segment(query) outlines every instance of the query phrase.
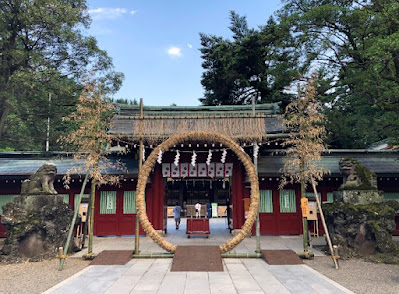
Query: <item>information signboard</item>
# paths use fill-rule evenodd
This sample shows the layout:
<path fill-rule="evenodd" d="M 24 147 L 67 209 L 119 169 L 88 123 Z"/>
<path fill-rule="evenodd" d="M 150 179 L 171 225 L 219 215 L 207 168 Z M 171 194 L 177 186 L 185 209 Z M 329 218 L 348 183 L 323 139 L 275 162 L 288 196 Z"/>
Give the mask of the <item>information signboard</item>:
<path fill-rule="evenodd" d="M 218 217 L 218 204 L 216 203 L 211 203 L 212 211 L 212 217 Z"/>
<path fill-rule="evenodd" d="M 301 199 L 301 203 L 302 215 L 303 217 L 307 217 L 309 216 L 309 212 L 308 199 L 304 197 L 302 198 Z"/>

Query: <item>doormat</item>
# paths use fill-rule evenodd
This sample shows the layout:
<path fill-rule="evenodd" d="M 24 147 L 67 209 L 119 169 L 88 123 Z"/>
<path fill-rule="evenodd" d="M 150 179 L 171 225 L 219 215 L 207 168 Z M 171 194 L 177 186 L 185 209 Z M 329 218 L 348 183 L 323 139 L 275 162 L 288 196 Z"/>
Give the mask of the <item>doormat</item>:
<path fill-rule="evenodd" d="M 270 265 L 290 265 L 303 264 L 303 262 L 300 258 L 294 251 L 290 250 L 261 250 L 262 258 Z"/>
<path fill-rule="evenodd" d="M 105 250 L 101 252 L 100 252 L 98 256 L 96 256 L 92 262 L 91 261 L 90 265 L 123 265 L 130 261 L 132 258 L 133 251 L 131 250 Z"/>
<path fill-rule="evenodd" d="M 223 266 L 222 262 L 221 253 L 219 246 L 178 246 L 174 254 L 173 261 L 171 269 L 172 272 L 189 271 L 197 271 L 206 272 L 223 271 Z"/>

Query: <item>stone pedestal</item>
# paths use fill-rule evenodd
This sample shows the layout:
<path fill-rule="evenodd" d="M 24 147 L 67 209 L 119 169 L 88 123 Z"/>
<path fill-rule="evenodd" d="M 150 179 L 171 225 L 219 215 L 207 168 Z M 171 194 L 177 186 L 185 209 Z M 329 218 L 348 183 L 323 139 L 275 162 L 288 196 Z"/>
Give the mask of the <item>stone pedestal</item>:
<path fill-rule="evenodd" d="M 374 203 L 379 203 L 383 202 L 383 193 L 382 191 L 372 190 L 344 190 L 342 191 L 337 191 L 333 193 L 335 202 L 336 201 L 343 201 L 341 202 L 357 205 L 364 205 Z"/>
<path fill-rule="evenodd" d="M 339 254 L 342 258 L 359 257 L 363 257 L 380 262 L 399 263 L 399 249 L 392 239 L 392 233 L 395 229 L 395 212 L 399 207 L 399 202 L 392 201 L 368 204 L 355 204 L 339 201 L 331 204 L 323 204 L 323 208 L 327 225 L 334 245 L 338 245 L 339 250 Z"/>
<path fill-rule="evenodd" d="M 6 204 L 3 208 L 4 213 L 1 222 L 7 229 L 8 235 L 0 252 L 0 261 L 7 262 L 22 262 L 28 259 L 31 261 L 39 261 L 46 258 L 51 258 L 57 256 L 57 251 L 58 247 L 64 246 L 66 241 L 68 232 L 72 218 L 73 212 L 68 205 L 64 203 L 61 197 L 56 195 L 23 195 L 15 198 L 14 202 Z"/>

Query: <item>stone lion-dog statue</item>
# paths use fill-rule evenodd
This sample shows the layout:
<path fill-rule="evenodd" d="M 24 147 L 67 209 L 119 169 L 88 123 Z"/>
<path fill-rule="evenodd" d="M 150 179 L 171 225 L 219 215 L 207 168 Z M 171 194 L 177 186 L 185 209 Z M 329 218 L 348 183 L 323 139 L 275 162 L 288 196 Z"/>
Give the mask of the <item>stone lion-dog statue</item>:
<path fill-rule="evenodd" d="M 53 195 L 58 194 L 54 187 L 54 180 L 57 173 L 57 169 L 55 164 L 51 163 L 45 163 L 28 179 L 23 182 L 21 188 L 21 193 L 26 195 L 31 194 L 51 194 Z"/>
<path fill-rule="evenodd" d="M 350 158 L 344 158 L 340 160 L 339 165 L 340 170 L 343 177 L 343 183 L 340 187 L 341 190 L 351 189 L 370 190 L 377 190 L 377 183 L 376 174 L 368 168 L 360 163 L 360 162 L 354 159 Z"/>

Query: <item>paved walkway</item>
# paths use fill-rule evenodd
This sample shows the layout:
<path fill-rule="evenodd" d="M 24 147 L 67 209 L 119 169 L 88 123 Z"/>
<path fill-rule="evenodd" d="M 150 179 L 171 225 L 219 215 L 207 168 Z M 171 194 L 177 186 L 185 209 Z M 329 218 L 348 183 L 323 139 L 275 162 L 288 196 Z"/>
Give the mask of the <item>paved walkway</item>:
<path fill-rule="evenodd" d="M 179 294 L 212 293 L 228 294 L 237 293 L 241 294 L 260 293 L 353 293 L 305 265 L 269 265 L 261 259 L 223 259 L 224 272 L 169 272 L 173 259 L 133 259 L 128 264 L 121 266 L 90 266 L 44 293 L 88 293 L 148 293 L 160 294 L 167 293 Z M 209 239 L 198 237 L 187 239 L 184 233 L 185 223 L 181 224 L 180 230 L 175 230 L 173 226 L 173 220 L 168 223 L 169 233 L 166 239 L 178 245 L 220 245 L 231 237 L 224 225 L 224 219 L 213 219 L 211 223 L 211 235 Z M 261 249 L 291 249 L 295 251 L 302 251 L 302 236 L 261 236 Z M 126 238 L 94 238 L 94 251 L 99 252 L 106 249 L 134 249 L 134 238 L 128 237 Z M 147 237 L 140 237 L 140 253 L 164 252 Z M 234 252 L 254 252 L 256 238 L 252 237 L 244 240 L 240 245 L 235 248 Z M 315 251 L 315 255 L 322 255 L 322 253 Z M 323 242 L 319 237 L 316 242 Z"/>
<path fill-rule="evenodd" d="M 185 233 L 186 229 L 186 219 L 182 219 L 179 230 L 175 230 L 174 220 L 169 218 L 168 221 L 168 234 L 163 238 L 172 243 L 178 245 L 221 245 L 233 237 L 227 228 L 226 218 L 218 218 L 210 219 L 210 229 L 211 233 L 208 238 L 200 236 L 193 236 L 188 239 Z M 290 249 L 296 252 L 303 252 L 303 240 L 302 236 L 295 235 L 291 236 L 261 236 L 261 249 Z M 134 236 L 127 236 L 123 237 L 94 237 L 93 244 L 93 252 L 98 253 L 104 250 L 134 250 L 134 246 L 135 240 Z M 152 238 L 140 236 L 139 243 L 140 253 L 144 254 L 149 253 L 165 253 L 167 252 L 153 242 Z M 254 253 L 256 248 L 256 236 L 245 239 L 230 252 L 234 253 Z M 320 245 L 325 244 L 325 237 L 313 238 L 314 244 Z M 78 253 L 74 256 L 82 256 L 87 253 L 87 248 Z M 317 250 L 312 249 L 316 256 L 323 256 L 324 254 Z"/>

